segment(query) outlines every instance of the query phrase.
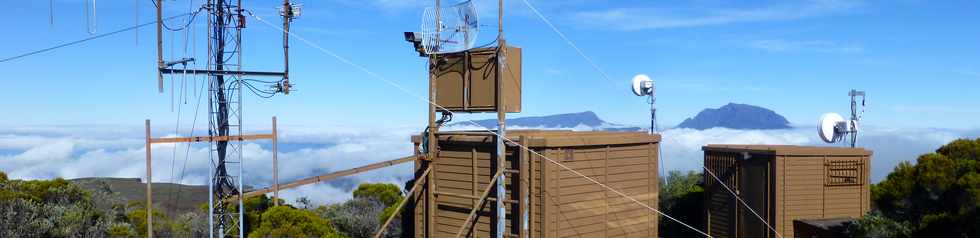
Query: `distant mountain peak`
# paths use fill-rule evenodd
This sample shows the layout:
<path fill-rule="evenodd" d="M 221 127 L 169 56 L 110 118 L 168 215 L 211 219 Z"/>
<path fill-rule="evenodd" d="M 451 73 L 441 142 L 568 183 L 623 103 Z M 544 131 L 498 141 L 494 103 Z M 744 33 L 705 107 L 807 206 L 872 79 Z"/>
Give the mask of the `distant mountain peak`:
<path fill-rule="evenodd" d="M 733 103 L 729 103 L 717 109 L 705 109 L 698 113 L 695 117 L 684 120 L 677 128 L 689 128 L 702 130 L 717 127 L 736 129 L 786 129 L 791 128 L 786 118 L 769 109 L 753 105 Z"/>
<path fill-rule="evenodd" d="M 628 127 L 604 121 L 595 113 L 591 111 L 582 111 L 584 112 L 557 114 L 544 116 L 524 117 L 506 119 L 507 126 L 512 127 L 539 128 L 566 128 L 587 127 L 596 130 L 626 130 L 630 131 L 639 130 L 641 129 L 633 127 Z M 480 126 L 486 128 L 496 128 L 497 124 L 497 119 L 488 119 L 472 121 Z M 472 126 L 471 122 L 459 122 L 448 125 L 451 126 Z"/>

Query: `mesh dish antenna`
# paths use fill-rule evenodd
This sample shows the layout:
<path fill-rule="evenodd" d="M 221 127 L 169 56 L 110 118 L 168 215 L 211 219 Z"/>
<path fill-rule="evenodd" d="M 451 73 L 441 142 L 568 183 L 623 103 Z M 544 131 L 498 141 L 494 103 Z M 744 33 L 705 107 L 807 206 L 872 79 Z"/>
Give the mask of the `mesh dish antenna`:
<path fill-rule="evenodd" d="M 460 3 L 439 9 L 433 7 L 429 7 L 424 10 L 422 18 L 421 33 L 422 37 L 421 41 L 425 54 L 436 54 L 457 52 L 466 50 L 473 48 L 479 31 L 478 17 L 477 12 L 472 0 L 468 0 Z M 437 20 L 437 10 L 441 19 L 441 21 Z"/>
<path fill-rule="evenodd" d="M 818 133 L 821 139 L 827 143 L 836 143 L 845 142 L 849 143 L 851 147 L 855 147 L 859 128 L 859 122 L 863 115 L 866 104 L 865 96 L 866 94 L 864 91 L 852 90 L 848 93 L 851 98 L 851 115 L 850 119 L 844 119 L 839 113 L 826 113 L 822 115 L 818 123 Z M 860 104 L 860 112 L 858 109 L 857 97 L 861 97 Z"/>

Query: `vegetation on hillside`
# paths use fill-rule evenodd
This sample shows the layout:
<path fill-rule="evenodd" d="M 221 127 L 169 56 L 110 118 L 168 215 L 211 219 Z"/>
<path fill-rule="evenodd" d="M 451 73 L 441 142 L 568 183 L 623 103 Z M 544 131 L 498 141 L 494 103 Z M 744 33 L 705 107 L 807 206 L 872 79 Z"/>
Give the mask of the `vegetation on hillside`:
<path fill-rule="evenodd" d="M 872 197 L 876 212 L 865 217 L 853 229 L 864 237 L 923 237 L 927 236 L 942 237 L 980 237 L 980 196 L 980 138 L 972 140 L 964 139 L 956 140 L 939 148 L 935 152 L 919 156 L 915 164 L 903 161 L 881 182 L 872 186 Z M 894 226 L 905 226 L 907 231 L 891 236 L 895 230 Z"/>
<path fill-rule="evenodd" d="M 50 180 L 11 180 L 0 171 L 0 237 L 145 237 L 147 224 L 145 205 L 137 201 L 127 203 L 118 193 L 112 191 L 107 184 L 86 189 L 62 178 Z M 315 207 L 306 199 L 300 199 L 297 207 L 287 205 L 273 206 L 273 200 L 264 195 L 245 199 L 245 235 L 250 238 L 281 237 L 371 237 L 377 228 L 391 212 L 384 213 L 404 198 L 396 184 L 362 184 L 354 193 L 354 198 L 344 203 Z M 201 204 L 196 211 L 174 214 L 167 214 L 172 211 L 156 207 L 153 211 L 154 233 L 155 237 L 206 237 L 208 233 L 207 214 L 207 204 Z M 400 222 L 394 222 L 389 228 L 387 237 L 397 237 L 400 233 Z"/>
<path fill-rule="evenodd" d="M 146 211 L 143 203 L 136 202 L 128 203 L 110 189 L 108 185 L 103 183 L 93 189 L 85 189 L 69 181 L 59 178 L 51 180 L 12 180 L 0 171 L 0 237 L 142 237 L 146 235 Z M 206 234 L 206 215 L 203 210 L 168 216 L 163 209 L 154 209 L 154 233 L 162 237 L 199 237 Z"/>

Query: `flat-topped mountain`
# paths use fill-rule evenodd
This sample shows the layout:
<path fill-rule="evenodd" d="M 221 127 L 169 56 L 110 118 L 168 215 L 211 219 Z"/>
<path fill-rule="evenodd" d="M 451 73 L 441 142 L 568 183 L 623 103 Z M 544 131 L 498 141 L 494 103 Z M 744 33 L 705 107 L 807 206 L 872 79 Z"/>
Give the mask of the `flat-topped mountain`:
<path fill-rule="evenodd" d="M 686 119 L 676 127 L 681 128 L 688 128 L 702 130 L 717 127 L 736 129 L 786 129 L 791 128 L 787 119 L 771 110 L 758 106 L 743 104 L 730 103 L 716 109 L 705 109 L 698 113 L 695 117 Z"/>

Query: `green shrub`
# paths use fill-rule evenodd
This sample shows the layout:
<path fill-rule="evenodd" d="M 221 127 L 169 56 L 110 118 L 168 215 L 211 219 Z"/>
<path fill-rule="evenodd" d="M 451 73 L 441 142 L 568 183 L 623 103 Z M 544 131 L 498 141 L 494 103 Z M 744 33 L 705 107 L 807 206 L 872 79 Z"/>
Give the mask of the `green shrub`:
<path fill-rule="evenodd" d="M 298 209 L 287 206 L 277 206 L 269 209 L 261 215 L 261 225 L 247 236 L 250 238 L 291 237 L 295 238 L 306 237 L 341 237 L 334 228 L 331 222 L 318 216 L 314 213 L 308 210 Z"/>

